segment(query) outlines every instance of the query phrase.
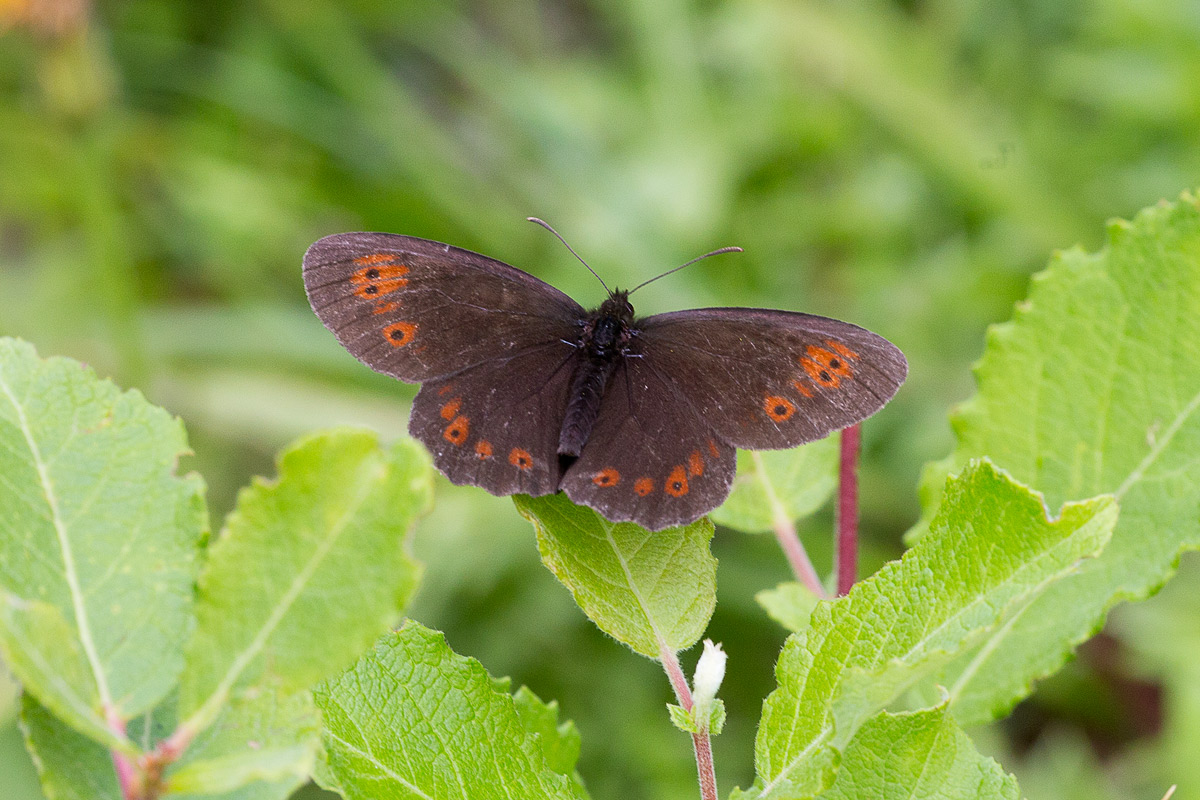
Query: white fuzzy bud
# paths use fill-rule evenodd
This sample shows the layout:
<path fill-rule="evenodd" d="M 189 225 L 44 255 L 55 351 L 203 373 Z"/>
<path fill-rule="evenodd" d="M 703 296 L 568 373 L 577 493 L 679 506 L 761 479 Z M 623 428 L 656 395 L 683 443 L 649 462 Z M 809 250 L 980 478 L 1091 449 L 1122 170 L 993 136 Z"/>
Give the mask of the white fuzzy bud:
<path fill-rule="evenodd" d="M 707 710 L 715 698 L 723 679 L 725 672 L 727 656 L 722 649 L 720 644 L 715 644 L 707 638 L 704 642 L 704 650 L 698 661 L 693 678 L 693 703 L 699 708 Z"/>

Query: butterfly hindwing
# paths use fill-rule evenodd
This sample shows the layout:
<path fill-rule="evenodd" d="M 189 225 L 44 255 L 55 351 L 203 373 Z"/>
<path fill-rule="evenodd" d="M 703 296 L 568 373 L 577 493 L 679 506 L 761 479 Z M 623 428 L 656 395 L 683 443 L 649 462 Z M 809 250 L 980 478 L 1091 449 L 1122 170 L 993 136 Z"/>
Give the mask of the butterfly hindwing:
<path fill-rule="evenodd" d="M 562 487 L 574 502 L 590 506 L 612 521 L 633 521 L 652 530 L 692 522 L 725 500 L 730 490 L 736 467 L 736 450 L 713 432 L 680 392 L 644 359 L 627 358 L 616 368 L 605 393 L 596 423 L 580 455 L 563 476 Z"/>
<path fill-rule="evenodd" d="M 632 357 L 643 362 L 690 404 L 695 413 L 725 442 L 747 449 L 783 449 L 812 441 L 860 421 L 879 410 L 895 394 L 907 374 L 907 362 L 899 349 L 883 338 L 858 326 L 820 316 L 762 309 L 716 308 L 666 313 L 638 321 Z"/>
<path fill-rule="evenodd" d="M 486 361 L 443 380 L 426 382 L 416 397 L 409 425 L 410 433 L 426 445 L 434 457 L 435 464 L 453 483 L 479 486 L 496 495 L 522 493 L 538 496 L 557 491 L 561 474 L 557 453 L 558 436 L 567 403 L 571 376 L 578 357 L 576 348 L 556 341 L 508 357 Z"/>
<path fill-rule="evenodd" d="M 422 382 L 442 377 L 495 358 L 504 357 L 544 343 L 576 338 L 585 311 L 561 291 L 507 264 L 456 247 L 414 237 L 380 233 L 346 233 L 326 237 L 313 244 L 304 256 L 303 276 L 310 303 L 321 320 L 354 356 L 375 370 L 409 382 Z"/>

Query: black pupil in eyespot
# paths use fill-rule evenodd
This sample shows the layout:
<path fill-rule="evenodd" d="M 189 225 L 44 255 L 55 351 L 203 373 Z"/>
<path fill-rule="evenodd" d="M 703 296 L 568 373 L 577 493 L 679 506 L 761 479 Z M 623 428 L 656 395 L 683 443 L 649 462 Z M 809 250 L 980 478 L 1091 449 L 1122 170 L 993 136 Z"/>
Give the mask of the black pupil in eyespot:
<path fill-rule="evenodd" d="M 378 278 L 380 274 L 378 269 L 372 268 L 367 271 L 366 275 L 369 279 L 373 279 Z"/>
<path fill-rule="evenodd" d="M 829 364 L 831 368 L 836 369 L 840 368 L 840 363 L 838 359 L 835 358 L 830 360 Z"/>

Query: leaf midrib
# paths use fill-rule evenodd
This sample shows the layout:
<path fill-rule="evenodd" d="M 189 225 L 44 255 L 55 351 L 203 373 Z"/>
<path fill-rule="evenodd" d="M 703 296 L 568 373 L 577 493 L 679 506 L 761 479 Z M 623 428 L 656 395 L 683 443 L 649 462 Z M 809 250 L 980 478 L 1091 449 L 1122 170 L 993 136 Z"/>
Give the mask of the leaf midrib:
<path fill-rule="evenodd" d="M 95 681 L 102 708 L 107 714 L 112 708 L 111 694 L 91 630 L 83 599 L 83 594 L 66 525 L 62 518 L 56 494 L 47 468 L 23 407 L 7 382 L 0 376 L 0 389 L 13 407 L 39 477 L 50 512 L 50 520 L 55 530 L 63 560 L 63 571 L 71 599 L 78 635 Z"/>

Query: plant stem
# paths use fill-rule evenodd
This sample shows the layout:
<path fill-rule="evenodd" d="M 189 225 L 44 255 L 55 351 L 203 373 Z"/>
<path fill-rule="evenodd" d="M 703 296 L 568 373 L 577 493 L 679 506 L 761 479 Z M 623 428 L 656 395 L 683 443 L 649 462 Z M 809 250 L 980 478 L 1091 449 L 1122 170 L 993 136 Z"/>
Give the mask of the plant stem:
<path fill-rule="evenodd" d="M 134 765 L 125 754 L 117 750 L 111 750 L 111 756 L 123 800 L 138 800 L 140 793 L 139 779 Z M 125 725 L 119 714 L 115 709 L 108 707 L 105 712 L 109 729 L 123 738 L 127 735 Z"/>
<path fill-rule="evenodd" d="M 857 577 L 857 536 L 858 512 L 857 462 L 861 439 L 861 424 L 856 424 L 842 430 L 840 437 L 840 468 L 837 525 L 836 567 L 837 577 L 837 595 L 845 595 L 850 591 Z"/>
<path fill-rule="evenodd" d="M 755 451 L 751 455 L 754 462 L 758 478 L 763 487 L 767 501 L 771 509 L 775 536 L 789 563 L 796 579 L 803 584 L 819 598 L 824 598 L 828 595 L 808 556 L 798 535 L 794 524 L 777 495 L 766 471 L 759 452 Z"/>
<path fill-rule="evenodd" d="M 693 744 L 697 765 L 701 796 L 701 800 L 718 800 L 714 763 L 712 756 L 710 735 L 706 732 L 692 734 Z M 690 712 L 694 706 L 690 690 L 676 654 L 659 639 L 660 657 L 665 671 L 671 683 L 678 702 L 681 707 Z"/>

